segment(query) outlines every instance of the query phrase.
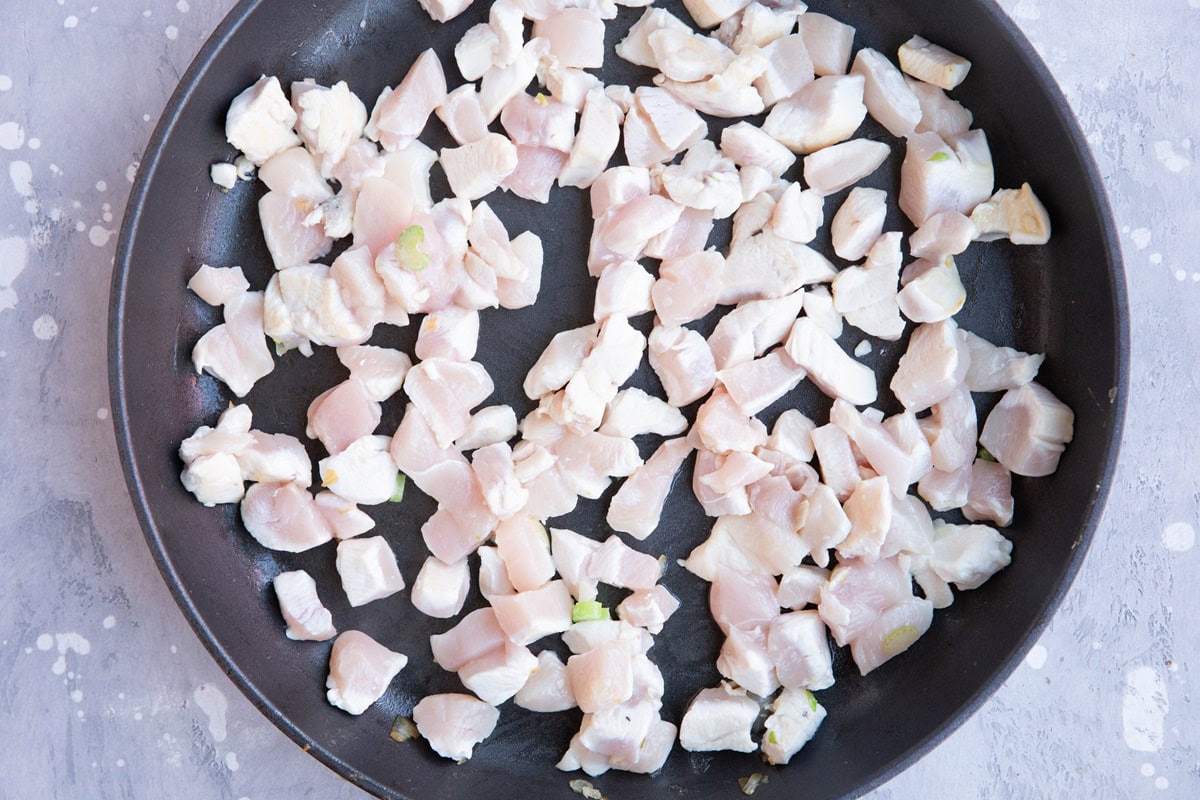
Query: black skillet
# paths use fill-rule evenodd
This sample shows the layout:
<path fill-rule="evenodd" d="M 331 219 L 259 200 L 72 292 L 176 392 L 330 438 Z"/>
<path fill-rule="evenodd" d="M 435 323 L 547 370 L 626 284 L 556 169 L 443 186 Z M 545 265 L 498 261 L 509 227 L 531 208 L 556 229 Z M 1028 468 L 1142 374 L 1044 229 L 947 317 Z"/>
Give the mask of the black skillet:
<path fill-rule="evenodd" d="M 429 692 L 461 690 L 455 677 L 432 666 L 426 637 L 451 625 L 421 616 L 402 594 L 353 610 L 340 593 L 330 545 L 298 556 L 264 551 L 241 528 L 234 505 L 205 510 L 181 488 L 176 447 L 198 424 L 210 424 L 232 398 L 222 386 L 190 369 L 189 350 L 218 316 L 184 288 L 199 264 L 242 265 L 254 288 L 263 288 L 272 270 L 254 212 L 261 188 L 246 182 L 224 195 L 208 180 L 209 163 L 233 158 L 221 132 L 228 102 L 262 73 L 329 83 L 344 78 L 369 106 L 384 85 L 397 83 L 419 50 L 433 46 L 445 55 L 468 27 L 486 17 L 485 0 L 448 25 L 433 24 L 413 0 L 376 4 L 245 0 L 221 24 L 183 78 L 147 147 L 120 239 L 111 298 L 110 375 L 118 438 L 129 488 L 153 554 L 191 624 L 222 668 L 275 725 L 341 776 L 382 797 L 572 797 L 568 775 L 552 768 L 579 722 L 578 712 L 537 716 L 507 704 L 498 729 L 463 767 L 439 759 L 420 741 L 399 745 L 387 737 L 393 720 Z M 1031 182 L 1054 218 L 1054 238 L 1046 248 L 976 245 L 958 261 L 970 296 L 959 324 L 1001 343 L 1048 355 L 1040 379 L 1076 411 L 1075 437 L 1054 477 L 1015 481 L 1014 563 L 979 590 L 961 595 L 911 650 L 864 679 L 838 653 L 838 683 L 819 696 L 830 715 L 814 740 L 786 768 L 767 768 L 755 755 L 675 753 L 657 777 L 611 773 L 593 781 L 610 797 L 737 797 L 739 777 L 763 771 L 771 780 L 757 791 L 761 798 L 854 796 L 880 784 L 922 756 L 966 719 L 1004 680 L 1047 622 L 1074 577 L 1099 518 L 1116 457 L 1124 404 L 1128 355 L 1123 274 L 1104 189 L 1077 125 L 1053 79 L 1019 31 L 992 2 L 859 2 L 815 0 L 811 6 L 857 26 L 856 44 L 892 53 L 915 32 L 972 58 L 971 76 L 955 93 L 989 135 L 1000 188 Z M 490 198 L 513 234 L 531 228 L 546 242 L 546 276 L 537 306 L 519 312 L 484 312 L 479 358 L 496 378 L 497 400 L 527 411 L 520 379 L 555 331 L 590 321 L 592 283 L 583 268 L 590 217 L 582 193 L 555 189 L 547 206 L 504 195 Z M 300 567 L 313 573 L 340 629 L 359 628 L 412 659 L 383 699 L 358 719 L 328 706 L 323 695 L 329 645 L 286 640 L 269 581 L 279 571 Z M 706 613 L 705 584 L 673 564 L 704 536 L 709 526 L 682 480 L 670 498 L 662 527 L 644 544 L 671 559 L 666 581 L 685 604 L 650 652 L 666 675 L 665 717 L 678 721 L 692 693 L 719 680 L 712 663 L 720 640 Z M 305 404 L 346 374 L 329 351 L 306 360 L 293 351 L 250 394 L 256 428 L 303 436 Z M 412 489 L 402 505 L 372 509 L 410 582 L 425 554 L 418 530 L 432 503 Z M 602 537 L 604 501 L 588 503 L 556 524 Z M 768 421 L 789 404 L 820 418 L 829 401 L 802 387 L 763 415 Z M 650 75 L 616 59 L 610 48 L 606 82 L 646 83 Z M 902 348 L 877 341 L 867 361 L 889 376 Z M 895 191 L 900 147 L 868 183 Z M 374 342 L 410 348 L 412 330 L 381 329 Z M 624 9 L 609 27 L 609 48 L 641 11 Z M 445 131 L 433 120 L 425 137 L 434 148 L 446 144 Z M 386 406 L 382 431 L 395 430 L 399 401 Z M 841 344 L 852 349 L 861 339 L 848 327 Z M 656 388 L 644 366 L 633 383 Z M 912 229 L 897 215 L 888 225 L 907 234 Z M 886 138 L 869 120 L 861 135 Z M 443 58 L 452 85 L 459 80 L 450 58 Z M 979 397 L 982 411 L 997 398 Z"/>

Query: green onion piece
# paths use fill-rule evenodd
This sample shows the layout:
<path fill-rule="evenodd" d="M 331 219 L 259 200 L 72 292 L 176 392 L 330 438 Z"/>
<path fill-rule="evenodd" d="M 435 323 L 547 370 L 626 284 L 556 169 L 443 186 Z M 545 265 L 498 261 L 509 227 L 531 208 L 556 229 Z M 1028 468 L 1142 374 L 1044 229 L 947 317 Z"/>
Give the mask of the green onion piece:
<path fill-rule="evenodd" d="M 933 163 L 938 163 L 945 162 L 950 160 L 950 155 L 942 151 L 940 151 L 927 158 L 928 162 Z"/>
<path fill-rule="evenodd" d="M 603 794 L 589 782 L 581 779 L 570 780 L 568 785 L 574 792 L 581 795 L 588 800 L 604 800 Z"/>
<path fill-rule="evenodd" d="M 757 790 L 760 785 L 768 783 L 768 776 L 762 773 L 757 772 L 745 777 L 739 778 L 738 782 L 743 794 L 750 796 Z"/>
<path fill-rule="evenodd" d="M 429 257 L 420 248 L 424 241 L 424 228 L 419 225 L 411 225 L 399 234 L 396 241 L 396 255 L 399 266 L 406 270 L 414 272 L 424 270 L 429 264 Z"/>
<path fill-rule="evenodd" d="M 984 447 L 980 446 L 977 453 L 977 458 L 980 460 L 996 463 L 997 459 Z"/>
<path fill-rule="evenodd" d="M 404 496 L 406 484 L 406 477 L 404 473 L 398 473 L 396 481 L 396 487 L 393 495 L 389 498 L 389 502 L 398 503 L 402 501 Z"/>
<path fill-rule="evenodd" d="M 574 604 L 572 615 L 572 622 L 577 623 L 591 621 L 602 621 L 611 620 L 610 611 L 597 601 L 581 601 Z"/>
<path fill-rule="evenodd" d="M 881 647 L 883 654 L 890 658 L 908 649 L 919 637 L 919 631 L 912 625 L 905 624 L 894 629 L 883 638 Z"/>
<path fill-rule="evenodd" d="M 415 725 L 411 719 L 397 715 L 389 732 L 389 737 L 396 742 L 401 743 L 417 738 L 419 734 Z"/>
<path fill-rule="evenodd" d="M 804 690 L 807 698 L 809 702 L 810 708 L 813 712 L 816 712 L 818 708 L 818 702 L 814 695 L 810 692 L 812 691 Z"/>
<path fill-rule="evenodd" d="M 289 349 L 284 343 L 277 339 L 272 339 L 274 344 L 276 356 L 281 357 L 287 353 Z"/>
<path fill-rule="evenodd" d="M 768 740 L 770 744 L 775 745 L 779 744 L 777 735 L 775 731 L 771 730 L 768 734 Z"/>

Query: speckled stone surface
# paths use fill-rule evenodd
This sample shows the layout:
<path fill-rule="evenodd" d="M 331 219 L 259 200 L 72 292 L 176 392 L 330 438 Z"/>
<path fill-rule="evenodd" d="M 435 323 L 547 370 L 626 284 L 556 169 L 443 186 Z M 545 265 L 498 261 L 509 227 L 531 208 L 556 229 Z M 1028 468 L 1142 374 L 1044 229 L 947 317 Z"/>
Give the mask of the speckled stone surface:
<path fill-rule="evenodd" d="M 0 9 L 0 417 L 0 798 L 323 798 L 366 797 L 302 752 L 265 720 L 228 681 L 194 637 L 153 565 L 125 489 L 108 412 L 107 298 L 116 233 L 141 151 L 180 74 L 232 2 L 6 0 Z M 977 714 L 924 759 L 870 796 L 878 800 L 935 795 L 979 798 L 1200 797 L 1200 710 L 1192 698 L 1200 665 L 1200 601 L 1192 583 L 1200 573 L 1194 530 L 1200 523 L 1200 451 L 1194 416 L 1200 407 L 1200 266 L 1195 246 L 1200 170 L 1193 153 L 1200 142 L 1200 0 L 1001 0 L 1052 70 L 1082 123 L 1111 197 L 1126 260 L 1133 342 L 1131 391 L 1122 458 L 1103 523 L 1078 578 L 1053 622 L 1011 678 Z"/>

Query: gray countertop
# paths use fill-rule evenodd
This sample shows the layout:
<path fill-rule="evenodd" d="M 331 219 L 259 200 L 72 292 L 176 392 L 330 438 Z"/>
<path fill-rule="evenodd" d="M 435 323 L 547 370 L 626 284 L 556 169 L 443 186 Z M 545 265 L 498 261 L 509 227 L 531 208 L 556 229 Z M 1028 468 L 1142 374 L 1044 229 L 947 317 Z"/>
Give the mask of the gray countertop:
<path fill-rule="evenodd" d="M 7 0 L 0 11 L 0 370 L 0 507 L 0 798 L 358 798 L 366 796 L 303 753 L 250 705 L 210 659 L 169 595 L 144 542 L 124 484 L 110 420 L 107 374 L 107 297 L 116 237 L 140 153 L 179 76 L 233 0 L 125 3 Z M 977 714 L 925 758 L 872 795 L 880 800 L 938 793 L 955 797 L 1200 797 L 1200 710 L 1192 698 L 1200 665 L 1200 601 L 1190 584 L 1200 567 L 1194 532 L 1200 521 L 1200 457 L 1194 421 L 1200 387 L 1200 262 L 1194 257 L 1200 166 L 1192 162 L 1200 137 L 1200 0 L 1001 0 L 1044 58 L 1081 121 L 1109 191 L 1126 260 L 1133 346 L 1131 392 L 1122 456 L 1102 525 L 1067 600 L 1022 665 Z"/>

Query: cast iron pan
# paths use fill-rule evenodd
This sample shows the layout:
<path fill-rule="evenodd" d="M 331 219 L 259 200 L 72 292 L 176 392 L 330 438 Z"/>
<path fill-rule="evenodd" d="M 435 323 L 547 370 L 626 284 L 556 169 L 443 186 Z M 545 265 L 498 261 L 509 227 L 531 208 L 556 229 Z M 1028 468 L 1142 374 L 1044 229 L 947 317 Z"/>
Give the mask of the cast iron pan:
<path fill-rule="evenodd" d="M 266 551 L 244 533 L 233 505 L 206 510 L 181 488 L 176 448 L 199 424 L 211 424 L 232 397 L 213 378 L 193 374 L 189 351 L 219 316 L 184 289 L 199 264 L 242 265 L 254 288 L 264 288 L 272 269 L 254 212 L 261 187 L 243 182 L 226 196 L 208 181 L 209 164 L 234 156 L 222 133 L 229 100 L 263 73 L 329 84 L 343 78 L 370 105 L 383 86 L 398 82 L 419 50 L 432 45 L 446 55 L 465 30 L 486 16 L 485 0 L 448 25 L 435 25 L 413 1 L 369 4 L 245 0 L 222 23 L 183 78 L 149 145 L 130 201 L 117 257 L 111 300 L 110 386 L 127 481 L 152 551 L 185 614 L 220 665 L 272 722 L 339 774 L 381 797 L 572 797 L 567 775 L 552 768 L 580 723 L 579 712 L 537 716 L 507 704 L 496 732 L 463 767 L 441 760 L 421 741 L 399 745 L 388 738 L 389 725 L 426 693 L 462 690 L 455 677 L 433 666 L 426 637 L 453 624 L 421 616 L 408 603 L 407 592 L 357 609 L 348 608 L 336 577 L 332 545 L 294 556 Z M 1040 379 L 1076 412 L 1075 438 L 1054 477 L 1015 481 L 1014 563 L 978 591 L 963 593 L 911 650 L 864 679 L 839 652 L 837 685 L 819 696 L 830 713 L 818 735 L 786 768 L 767 768 L 756 755 L 674 753 L 661 773 L 653 778 L 613 772 L 594 781 L 610 797 L 739 797 L 737 778 L 760 770 L 770 775 L 760 798 L 853 796 L 878 785 L 921 756 L 971 714 L 1011 671 L 1062 599 L 1099 518 L 1117 452 L 1126 383 L 1127 341 L 1123 276 L 1104 192 L 1080 132 L 1050 75 L 1012 23 L 988 0 L 895 3 L 814 0 L 812 7 L 857 26 L 856 44 L 892 54 L 913 32 L 971 57 L 973 72 L 956 93 L 989 134 L 1000 188 L 1030 180 L 1050 211 L 1056 229 L 1049 247 L 974 246 L 959 262 L 970 297 L 959 324 L 995 341 L 1048 355 Z M 546 271 L 540 300 L 527 310 L 484 312 L 479 357 L 495 377 L 497 401 L 528 411 L 520 380 L 555 331 L 590 322 L 593 284 L 584 268 L 590 217 L 582 192 L 555 189 L 547 206 L 500 194 L 489 198 L 513 234 L 532 228 L 546 244 Z M 412 659 L 382 700 L 357 719 L 329 706 L 323 697 L 329 644 L 288 641 L 268 582 L 277 572 L 297 567 L 312 572 L 340 630 L 359 628 Z M 710 528 L 684 479 L 674 489 L 660 528 L 644 545 L 670 558 L 666 583 L 685 603 L 650 653 L 666 675 L 665 717 L 677 722 L 694 692 L 719 681 L 713 662 L 721 640 L 706 610 L 706 585 L 676 565 Z M 256 428 L 303 437 L 305 404 L 346 374 L 327 349 L 307 360 L 293 351 L 250 394 Z M 412 488 L 402 504 L 371 509 L 410 583 L 426 554 L 417 529 L 434 506 Z M 587 503 L 555 524 L 603 537 L 606 499 Z M 823 418 L 829 401 L 803 386 L 762 416 L 768 423 L 787 405 Z M 613 57 L 609 49 L 605 82 L 646 83 L 650 75 Z M 903 348 L 877 341 L 867 361 L 889 376 Z M 868 183 L 895 192 L 901 147 Z M 380 327 L 374 343 L 411 348 L 414 331 Z M 610 47 L 641 10 L 624 9 L 609 29 Z M 402 397 L 386 405 L 382 432 L 396 429 Z M 435 149 L 448 143 L 436 119 L 424 138 Z M 645 365 L 632 382 L 658 389 Z M 848 326 L 841 344 L 852 349 L 862 336 Z M 870 120 L 859 135 L 887 138 Z M 451 58 L 443 58 L 452 85 L 459 81 Z M 912 232 L 898 215 L 887 229 Z M 982 412 L 997 399 L 979 397 Z"/>

